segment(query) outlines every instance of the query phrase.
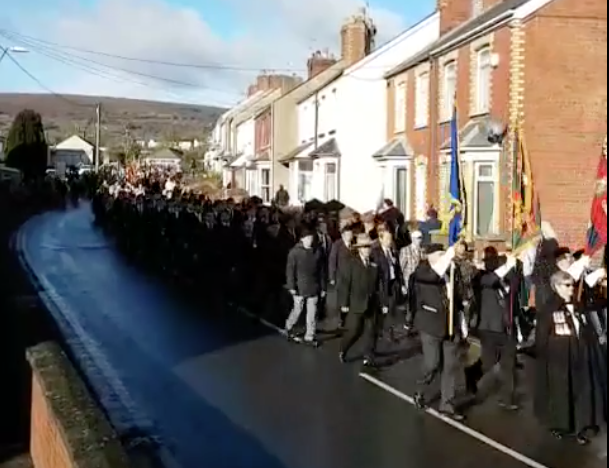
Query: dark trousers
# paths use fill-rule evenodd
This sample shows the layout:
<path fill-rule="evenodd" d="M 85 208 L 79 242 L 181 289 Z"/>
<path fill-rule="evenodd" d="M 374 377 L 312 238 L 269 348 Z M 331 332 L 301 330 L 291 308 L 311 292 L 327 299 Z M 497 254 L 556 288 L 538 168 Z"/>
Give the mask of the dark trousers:
<path fill-rule="evenodd" d="M 427 401 L 434 401 L 437 395 L 437 391 L 432 393 L 434 385 L 439 378 L 441 382 L 441 410 L 449 410 L 454 409 L 458 385 L 460 378 L 460 373 L 464 373 L 462 353 L 462 348 L 459 342 L 435 337 L 422 332 L 420 334 L 423 353 L 423 376 L 419 383 L 418 393 Z"/>
<path fill-rule="evenodd" d="M 341 351 L 346 354 L 362 337 L 365 341 L 364 346 L 364 355 L 368 358 L 372 358 L 376 350 L 379 332 L 379 327 L 382 327 L 382 318 L 378 316 L 379 314 L 366 312 L 362 314 L 349 313 L 346 318 L 345 326 L 346 330 L 341 342 Z"/>
<path fill-rule="evenodd" d="M 517 344 L 515 339 L 504 333 L 481 331 L 480 333 L 483 376 L 478 385 L 478 394 L 479 398 L 484 399 L 492 391 L 494 386 L 499 383 L 500 397 L 503 403 L 508 404 L 514 403 L 516 386 L 517 356 Z"/>

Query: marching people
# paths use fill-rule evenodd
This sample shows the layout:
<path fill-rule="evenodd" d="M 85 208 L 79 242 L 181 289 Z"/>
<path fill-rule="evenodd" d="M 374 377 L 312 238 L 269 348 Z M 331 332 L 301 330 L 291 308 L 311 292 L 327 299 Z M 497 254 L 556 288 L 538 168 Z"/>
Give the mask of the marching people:
<path fill-rule="evenodd" d="M 484 271 L 480 272 L 478 283 L 479 289 L 478 314 L 476 326 L 481 343 L 481 355 L 483 375 L 477 386 L 479 401 L 483 401 L 493 388 L 498 377 L 500 384 L 500 407 L 514 411 L 518 409 L 516 399 L 516 382 L 517 336 L 516 323 L 519 315 L 520 305 L 518 301 L 521 279 L 517 270 L 517 259 L 512 256 L 501 256 L 493 249 L 487 249 L 484 258 Z M 499 364 L 499 372 L 494 370 Z"/>
<path fill-rule="evenodd" d="M 590 326 L 588 318 L 576 303 L 576 285 L 573 276 L 567 272 L 560 270 L 551 277 L 551 286 L 554 293 L 553 297 L 540 307 L 538 314 L 545 319 L 540 320 L 541 353 L 538 357 L 547 376 L 547 385 L 539 386 L 535 389 L 536 401 L 545 403 L 536 407 L 536 414 L 542 424 L 549 429 L 556 438 L 561 439 L 572 435 L 580 445 L 590 444 L 590 437 L 597 435 L 601 425 L 605 422 L 603 389 L 598 385 L 590 364 L 590 347 L 594 331 Z"/>
<path fill-rule="evenodd" d="M 301 232 L 300 241 L 290 252 L 287 260 L 286 273 L 287 287 L 293 299 L 293 308 L 286 321 L 285 329 L 286 335 L 291 341 L 298 341 L 299 337 L 295 334 L 294 329 L 304 310 L 306 316 L 306 330 L 303 342 L 317 347 L 318 343 L 316 339 L 319 298 L 324 297 L 327 290 L 326 267 L 320 250 L 315 248 L 314 244 L 317 233 L 309 227 L 304 227 Z"/>
<path fill-rule="evenodd" d="M 344 279 L 344 275 L 348 270 L 349 264 L 353 256 L 352 246 L 354 238 L 353 227 L 351 224 L 347 224 L 342 227 L 341 235 L 341 239 L 336 240 L 332 245 L 329 258 L 328 271 L 329 289 L 329 293 L 332 297 L 328 297 L 328 302 L 333 306 L 335 315 L 338 322 L 338 328 L 344 328 L 346 314 L 342 312 L 339 303 L 339 298 L 347 284 Z"/>
<path fill-rule="evenodd" d="M 341 341 L 339 357 L 342 363 L 346 362 L 347 356 L 352 347 L 365 335 L 365 342 L 364 366 L 374 366 L 378 338 L 382 325 L 381 316 L 388 314 L 388 307 L 381 305 L 383 290 L 380 270 L 371 257 L 372 249 L 372 240 L 368 234 L 359 234 L 353 248 L 357 251 L 356 255 L 347 257 L 343 266 L 341 288 L 339 294 L 339 301 L 342 311 L 346 316 L 346 332 Z"/>
<path fill-rule="evenodd" d="M 414 273 L 414 282 L 413 289 L 415 309 L 414 324 L 419 333 L 423 351 L 423 374 L 415 400 L 417 406 L 422 409 L 426 408 L 429 402 L 435 400 L 430 393 L 433 385 L 438 378 L 441 380 L 441 393 L 440 412 L 448 417 L 461 421 L 466 419 L 459 407 L 457 399 L 458 382 L 463 372 L 462 339 L 468 338 L 464 320 L 462 303 L 458 295 L 458 288 L 451 287 L 449 273 L 455 257 L 455 248 L 451 247 L 446 251 L 442 245 L 432 244 L 426 250 L 426 260 L 422 261 Z"/>

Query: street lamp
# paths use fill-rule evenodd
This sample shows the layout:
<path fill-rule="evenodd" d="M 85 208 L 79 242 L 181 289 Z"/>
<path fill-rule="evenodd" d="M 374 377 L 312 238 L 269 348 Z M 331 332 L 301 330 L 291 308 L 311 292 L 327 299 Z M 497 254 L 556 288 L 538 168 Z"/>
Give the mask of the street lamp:
<path fill-rule="evenodd" d="M 0 56 L 0 62 L 4 59 L 7 54 L 11 53 L 16 54 L 20 54 L 29 53 L 29 50 L 25 48 L 21 47 L 11 47 L 5 48 L 0 46 L 0 51 L 2 52 Z"/>

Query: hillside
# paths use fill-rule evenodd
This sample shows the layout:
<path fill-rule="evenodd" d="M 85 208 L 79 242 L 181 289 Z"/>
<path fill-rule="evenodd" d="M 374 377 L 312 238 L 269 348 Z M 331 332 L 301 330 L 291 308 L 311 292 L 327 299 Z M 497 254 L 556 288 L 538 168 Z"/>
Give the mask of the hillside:
<path fill-rule="evenodd" d="M 69 101 L 47 94 L 0 94 L 0 136 L 6 134 L 16 114 L 26 108 L 35 110 L 42 115 L 50 144 L 54 143 L 76 133 L 93 141 L 95 133 L 95 104 L 102 103 L 102 145 L 111 146 L 124 142 L 127 132 L 133 139 L 142 140 L 154 139 L 159 140 L 188 140 L 202 137 L 205 131 L 225 110 L 219 108 L 186 104 L 134 100 L 118 98 L 82 96 L 67 96 Z"/>

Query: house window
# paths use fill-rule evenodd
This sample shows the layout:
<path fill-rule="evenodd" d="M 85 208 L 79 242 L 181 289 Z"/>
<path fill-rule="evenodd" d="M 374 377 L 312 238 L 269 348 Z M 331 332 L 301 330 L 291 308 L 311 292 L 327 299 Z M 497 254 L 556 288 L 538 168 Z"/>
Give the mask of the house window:
<path fill-rule="evenodd" d="M 407 168 L 401 167 L 396 169 L 395 176 L 395 201 L 396 205 L 405 216 L 409 211 L 408 201 L 409 197 L 408 190 L 408 172 Z"/>
<path fill-rule="evenodd" d="M 298 162 L 297 170 L 298 174 L 298 200 L 301 202 L 305 202 L 310 201 L 312 197 L 313 167 L 313 161 L 309 160 L 302 160 Z"/>
<path fill-rule="evenodd" d="M 476 236 L 484 237 L 498 233 L 498 211 L 497 209 L 499 193 L 498 168 L 496 163 L 475 163 L 474 194 L 474 231 Z"/>
<path fill-rule="evenodd" d="M 264 203 L 271 203 L 271 173 L 270 169 L 261 169 L 260 177 L 261 193 L 261 197 Z"/>
<path fill-rule="evenodd" d="M 457 63 L 453 61 L 445 65 L 443 73 L 443 107 L 441 115 L 444 121 L 449 121 L 452 117 L 456 101 L 457 85 Z"/>
<path fill-rule="evenodd" d="M 396 93 L 394 103 L 394 133 L 403 133 L 406 129 L 406 82 L 400 82 L 396 88 Z"/>
<path fill-rule="evenodd" d="M 324 187 L 325 197 L 326 201 L 334 200 L 338 198 L 337 181 L 338 176 L 337 163 L 325 163 L 324 183 Z"/>
<path fill-rule="evenodd" d="M 428 126 L 430 82 L 430 74 L 426 72 L 421 74 L 417 77 L 416 88 L 416 109 L 415 124 L 417 128 L 422 128 Z"/>
<path fill-rule="evenodd" d="M 477 55 L 476 82 L 476 113 L 481 114 L 490 112 L 492 75 L 493 68 L 492 63 L 492 53 L 490 48 L 486 48 L 479 51 Z"/>
<path fill-rule="evenodd" d="M 251 196 L 259 196 L 258 189 L 257 178 L 258 174 L 256 170 L 246 169 L 246 189 L 250 197 Z"/>

